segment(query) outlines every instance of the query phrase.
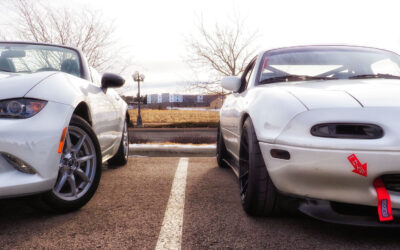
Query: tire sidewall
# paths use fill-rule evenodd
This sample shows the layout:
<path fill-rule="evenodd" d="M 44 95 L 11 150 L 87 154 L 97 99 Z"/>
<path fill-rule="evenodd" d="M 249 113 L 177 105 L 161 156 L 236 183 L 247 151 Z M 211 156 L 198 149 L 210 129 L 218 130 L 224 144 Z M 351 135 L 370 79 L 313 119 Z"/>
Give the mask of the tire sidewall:
<path fill-rule="evenodd" d="M 248 185 L 244 199 L 241 199 L 244 210 L 251 215 L 273 215 L 276 203 L 277 191 L 269 176 L 259 145 L 259 144 L 251 118 L 247 118 L 243 127 L 243 133 L 247 133 L 247 139 L 249 155 L 248 158 L 249 162 Z"/>
<path fill-rule="evenodd" d="M 248 164 L 249 169 L 248 170 L 248 184 L 244 199 L 241 199 L 243 205 L 246 211 L 250 210 L 252 203 L 253 200 L 256 193 L 255 191 L 255 187 L 254 183 L 255 183 L 256 172 L 254 168 L 254 160 L 251 153 L 253 149 L 252 140 L 252 133 L 251 124 L 252 126 L 251 119 L 250 121 L 249 119 L 245 121 L 243 128 L 243 133 L 247 133 L 247 144 L 249 153 L 248 158 L 249 163 Z M 242 174 L 240 170 L 239 171 L 240 175 Z"/>

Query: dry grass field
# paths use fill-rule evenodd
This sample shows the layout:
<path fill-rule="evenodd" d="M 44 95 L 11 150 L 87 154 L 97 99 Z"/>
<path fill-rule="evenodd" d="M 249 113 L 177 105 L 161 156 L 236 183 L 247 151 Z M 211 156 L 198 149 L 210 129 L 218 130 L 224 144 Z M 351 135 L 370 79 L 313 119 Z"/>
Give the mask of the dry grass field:
<path fill-rule="evenodd" d="M 142 120 L 145 127 L 158 127 L 180 125 L 192 127 L 196 127 L 196 124 L 202 127 L 215 127 L 219 120 L 219 111 L 200 111 L 196 110 L 192 111 L 184 110 L 153 110 L 147 109 L 141 111 Z M 132 123 L 136 125 L 137 114 L 137 110 L 129 110 L 130 115 Z"/>

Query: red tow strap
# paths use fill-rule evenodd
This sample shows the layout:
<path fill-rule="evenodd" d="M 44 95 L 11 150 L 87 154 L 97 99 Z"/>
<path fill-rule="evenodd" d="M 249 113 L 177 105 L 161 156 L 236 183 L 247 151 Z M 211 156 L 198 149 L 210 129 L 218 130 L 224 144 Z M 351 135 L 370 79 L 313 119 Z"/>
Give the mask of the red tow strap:
<path fill-rule="evenodd" d="M 390 197 L 388 191 L 387 191 L 381 178 L 376 178 L 373 183 L 375 189 L 377 194 L 378 200 L 378 210 L 379 220 L 382 222 L 387 221 L 391 221 L 393 220 L 391 204 Z"/>

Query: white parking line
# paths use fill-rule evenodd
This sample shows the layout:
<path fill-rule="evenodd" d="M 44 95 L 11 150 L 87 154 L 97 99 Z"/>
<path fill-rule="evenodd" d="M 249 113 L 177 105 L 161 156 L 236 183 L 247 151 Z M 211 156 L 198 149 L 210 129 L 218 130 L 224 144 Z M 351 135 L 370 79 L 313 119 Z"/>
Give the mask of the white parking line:
<path fill-rule="evenodd" d="M 157 244 L 155 249 L 181 249 L 182 235 L 182 231 L 184 210 L 185 196 L 186 182 L 188 163 L 188 158 L 180 158 L 175 174 L 172 186 L 170 195 L 165 213 L 164 218 L 158 239 Z"/>

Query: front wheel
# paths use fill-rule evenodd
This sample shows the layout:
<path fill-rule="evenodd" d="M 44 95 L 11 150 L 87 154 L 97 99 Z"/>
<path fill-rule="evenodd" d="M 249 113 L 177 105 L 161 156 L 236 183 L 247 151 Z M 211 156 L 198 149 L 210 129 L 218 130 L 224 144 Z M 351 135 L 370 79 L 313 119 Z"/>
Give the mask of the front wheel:
<path fill-rule="evenodd" d="M 64 146 L 59 166 L 59 171 L 57 180 L 53 189 L 49 192 L 44 194 L 42 199 L 46 205 L 57 212 L 69 212 L 80 208 L 86 204 L 92 197 L 96 191 L 100 180 L 101 174 L 102 160 L 100 148 L 97 138 L 90 126 L 86 121 L 78 116 L 73 115 L 66 134 Z"/>
<path fill-rule="evenodd" d="M 258 216 L 269 216 L 274 215 L 277 211 L 277 191 L 267 171 L 255 132 L 251 119 L 248 117 L 243 126 L 240 147 L 239 179 L 240 189 L 240 195 L 243 208 L 248 214 Z"/>

